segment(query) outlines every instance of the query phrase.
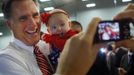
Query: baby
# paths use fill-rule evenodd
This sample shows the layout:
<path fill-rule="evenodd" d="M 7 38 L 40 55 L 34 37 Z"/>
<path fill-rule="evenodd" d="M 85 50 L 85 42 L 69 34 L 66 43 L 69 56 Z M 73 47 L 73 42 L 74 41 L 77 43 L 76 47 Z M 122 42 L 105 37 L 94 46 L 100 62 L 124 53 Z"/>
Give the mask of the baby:
<path fill-rule="evenodd" d="M 72 36 L 76 34 L 77 34 L 77 32 L 73 30 L 72 31 L 70 27 L 71 25 L 71 21 L 70 23 L 69 15 L 67 14 L 68 13 L 60 9 L 55 9 L 47 13 L 42 13 L 41 16 L 42 22 L 46 24 L 48 32 L 49 32 L 49 34 L 45 34 L 42 36 L 42 40 L 43 40 L 47 43 L 49 43 L 51 47 L 51 51 L 49 56 L 50 60 L 51 61 L 53 66 L 56 68 L 58 62 L 57 60 L 64 47 L 66 41 Z"/>

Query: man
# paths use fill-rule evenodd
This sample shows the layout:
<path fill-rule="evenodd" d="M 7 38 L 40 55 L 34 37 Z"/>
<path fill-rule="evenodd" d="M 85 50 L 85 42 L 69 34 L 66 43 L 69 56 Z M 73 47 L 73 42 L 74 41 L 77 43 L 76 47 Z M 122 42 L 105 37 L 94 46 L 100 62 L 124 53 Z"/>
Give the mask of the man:
<path fill-rule="evenodd" d="M 0 55 L 0 75 L 42 75 L 42 69 L 38 65 L 38 61 L 36 61 L 36 55 L 34 55 L 34 46 L 39 45 L 40 46 L 40 49 L 43 53 L 45 48 L 41 48 L 42 44 L 40 42 L 40 45 L 39 44 L 40 34 L 40 16 L 38 7 L 36 3 L 31 0 L 2 0 L 4 1 L 3 3 L 2 10 L 4 14 L 6 22 L 7 26 L 8 25 L 12 32 L 14 37 L 14 41 L 9 44 L 5 49 L 1 50 Z M 99 47 L 97 45 L 93 45 L 93 39 L 96 27 L 96 26 L 100 20 L 99 18 L 94 18 L 86 33 L 82 33 L 71 38 L 68 42 L 64 49 L 65 49 L 61 57 L 60 61 L 56 74 L 71 75 L 82 75 L 86 73 L 89 67 L 91 67 L 96 56 L 95 56 Z M 78 66 L 80 65 L 78 64 L 84 63 L 81 61 L 88 61 L 83 65 Z M 75 60 L 77 60 L 77 63 L 74 63 L 74 59 L 76 58 L 80 58 Z M 85 59 L 85 57 L 89 57 L 92 59 Z M 83 69 L 79 71 L 78 67 L 79 68 Z M 72 59 L 67 59 L 67 58 L 71 58 Z M 92 26 L 92 30 L 91 28 L 90 26 Z M 69 52 L 69 57 L 68 55 Z M 68 65 L 63 65 L 66 64 Z M 60 73 L 63 72 L 65 73 Z M 77 46 L 76 44 L 77 42 Z M 79 52 L 80 50 L 80 54 Z"/>
<path fill-rule="evenodd" d="M 116 47 L 114 42 L 110 42 L 112 43 L 109 43 L 107 48 L 108 50 L 107 57 L 105 58 L 107 58 L 106 62 L 107 60 L 107 64 L 109 71 L 109 75 L 118 75 L 118 70 L 116 66 L 115 66 L 117 62 L 116 61 L 116 53 L 115 52 L 116 48 L 114 47 Z"/>
<path fill-rule="evenodd" d="M 132 60 L 133 52 L 131 49 L 128 49 L 128 52 L 122 56 L 121 62 L 120 65 L 121 68 L 125 70 L 121 71 L 121 72 L 125 74 L 126 73 L 130 70 L 132 65 L 132 62 L 133 58 Z"/>
<path fill-rule="evenodd" d="M 40 36 L 40 17 L 38 8 L 35 3 L 31 0 L 2 0 L 4 1 L 2 9 L 3 12 L 6 20 L 6 22 L 9 28 L 11 29 L 14 36 L 14 41 L 9 44 L 5 50 L 2 50 L 4 51 L 0 53 L 0 61 L 4 61 L 2 62 L 0 62 L 0 66 L 2 69 L 0 71 L 0 75 L 42 75 L 42 74 L 38 66 L 35 58 L 33 54 L 34 45 L 35 45 L 39 42 Z"/>

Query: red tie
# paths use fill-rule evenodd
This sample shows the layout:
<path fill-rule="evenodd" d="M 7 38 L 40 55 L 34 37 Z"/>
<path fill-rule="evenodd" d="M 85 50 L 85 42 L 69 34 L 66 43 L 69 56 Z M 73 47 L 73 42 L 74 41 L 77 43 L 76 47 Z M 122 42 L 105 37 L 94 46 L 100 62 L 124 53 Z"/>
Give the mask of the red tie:
<path fill-rule="evenodd" d="M 52 75 L 53 72 L 51 66 L 50 68 L 50 64 L 49 64 L 47 59 L 46 58 L 41 52 L 38 46 L 35 46 L 34 53 L 36 57 L 37 62 L 40 69 L 43 74 L 44 75 Z"/>

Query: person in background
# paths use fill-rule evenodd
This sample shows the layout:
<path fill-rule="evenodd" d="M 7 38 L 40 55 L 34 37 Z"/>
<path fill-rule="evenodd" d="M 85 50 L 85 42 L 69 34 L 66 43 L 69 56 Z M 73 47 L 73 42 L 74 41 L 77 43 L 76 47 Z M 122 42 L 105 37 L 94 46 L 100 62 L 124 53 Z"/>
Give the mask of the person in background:
<path fill-rule="evenodd" d="M 112 42 L 108 43 L 108 48 L 107 46 L 108 52 L 106 55 L 108 56 L 106 56 L 107 60 L 105 61 L 107 61 L 107 65 L 109 70 L 109 75 L 118 75 L 118 67 L 116 67 L 116 54 L 115 50 L 116 52 L 116 47 L 115 42 Z"/>
<path fill-rule="evenodd" d="M 70 28 L 71 24 L 69 17 L 69 15 L 63 10 L 59 9 L 55 9 L 47 13 L 42 13 L 41 16 L 42 22 L 46 24 L 47 26 L 47 27 L 49 34 L 45 34 L 41 37 L 44 37 L 42 38 L 45 42 L 50 44 L 50 53 L 49 58 L 54 68 L 56 69 L 58 63 L 58 59 L 60 55 L 60 54 L 62 51 L 66 42 L 68 39 L 78 33 L 74 30 L 73 30 Z"/>
<path fill-rule="evenodd" d="M 134 53 L 132 49 L 128 49 L 128 52 L 124 55 L 123 56 L 121 60 L 120 67 L 120 71 L 119 69 L 120 73 L 119 71 L 120 74 L 125 74 L 123 75 L 127 74 L 127 72 L 131 69 L 132 63 L 132 59 L 133 53 Z"/>
<path fill-rule="evenodd" d="M 77 32 L 81 32 L 83 29 L 82 25 L 80 25 L 82 24 L 77 21 L 71 21 L 71 29 L 77 31 Z"/>
<path fill-rule="evenodd" d="M 97 56 L 95 62 L 94 61 L 93 65 L 86 75 L 109 75 L 109 72 L 106 61 L 106 53 L 101 51 L 101 49 L 99 49 L 99 53 L 98 51 Z M 106 48 L 105 49 L 106 51 Z"/>
<path fill-rule="evenodd" d="M 115 72 L 115 53 L 113 51 L 115 50 L 112 50 L 116 48 L 115 47 L 114 42 L 109 42 L 108 45 L 104 46 L 105 47 L 100 48 L 95 61 L 93 65 L 87 74 L 88 75 L 116 75 Z"/>
<path fill-rule="evenodd" d="M 104 31 L 102 35 L 102 39 L 104 40 L 117 39 L 116 36 L 116 32 L 114 31 L 113 30 L 111 26 L 110 25 L 106 25 L 104 28 Z"/>

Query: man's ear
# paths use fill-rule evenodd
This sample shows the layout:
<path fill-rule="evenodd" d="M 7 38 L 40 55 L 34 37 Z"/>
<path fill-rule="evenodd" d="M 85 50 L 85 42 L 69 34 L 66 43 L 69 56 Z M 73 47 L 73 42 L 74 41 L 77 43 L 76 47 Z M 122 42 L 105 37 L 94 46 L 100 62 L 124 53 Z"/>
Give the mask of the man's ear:
<path fill-rule="evenodd" d="M 11 21 L 8 20 L 5 22 L 7 26 L 11 29 L 12 29 Z"/>

